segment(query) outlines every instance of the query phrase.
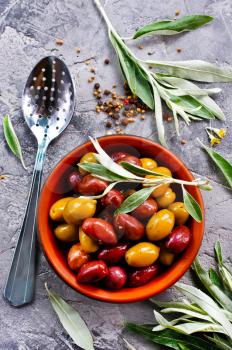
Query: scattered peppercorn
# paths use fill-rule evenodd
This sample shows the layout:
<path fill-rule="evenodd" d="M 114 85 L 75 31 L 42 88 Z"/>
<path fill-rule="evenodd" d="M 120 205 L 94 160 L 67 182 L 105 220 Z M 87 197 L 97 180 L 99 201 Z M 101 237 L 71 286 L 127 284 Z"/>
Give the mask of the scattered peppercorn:
<path fill-rule="evenodd" d="M 180 48 L 176 48 L 176 50 L 178 53 L 182 52 L 182 49 Z"/>
<path fill-rule="evenodd" d="M 176 9 L 175 14 L 176 16 L 180 15 L 180 11 L 181 13 L 180 9 Z"/>
<path fill-rule="evenodd" d="M 124 134 L 123 127 L 125 127 L 130 123 L 134 123 L 137 115 L 142 120 L 146 119 L 144 115 L 149 109 L 137 96 L 133 96 L 128 85 L 125 81 L 124 86 L 125 91 L 124 95 L 118 95 L 116 91 L 107 89 L 103 90 L 103 94 L 101 94 L 100 83 L 95 83 L 93 87 L 93 94 L 98 101 L 96 107 L 96 112 L 98 113 L 102 112 L 106 114 L 111 119 L 106 121 L 105 126 L 106 128 L 110 128 L 115 127 L 114 131 L 118 134 Z M 112 84 L 112 88 L 117 88 L 116 84 Z"/>
<path fill-rule="evenodd" d="M 109 96 L 111 92 L 108 90 L 104 90 L 104 95 L 108 96 L 108 94 Z"/>
<path fill-rule="evenodd" d="M 139 50 L 140 49 L 143 49 L 144 47 L 144 45 L 138 45 Z"/>
<path fill-rule="evenodd" d="M 80 53 L 81 52 L 80 48 L 76 48 L 76 53 Z"/>
<path fill-rule="evenodd" d="M 183 145 L 187 143 L 187 140 L 183 139 L 182 138 L 181 143 Z"/>
<path fill-rule="evenodd" d="M 104 61 L 104 62 L 107 66 L 110 62 L 110 61 L 107 57 Z"/>
<path fill-rule="evenodd" d="M 107 121 L 106 123 L 106 127 L 109 128 L 113 127 L 112 126 L 112 122 L 111 121 Z"/>
<path fill-rule="evenodd" d="M 97 90 L 100 88 L 100 84 L 99 83 L 95 83 L 94 85 L 94 89 Z"/>
<path fill-rule="evenodd" d="M 64 44 L 64 40 L 62 39 L 56 39 L 56 45 L 62 46 Z"/>

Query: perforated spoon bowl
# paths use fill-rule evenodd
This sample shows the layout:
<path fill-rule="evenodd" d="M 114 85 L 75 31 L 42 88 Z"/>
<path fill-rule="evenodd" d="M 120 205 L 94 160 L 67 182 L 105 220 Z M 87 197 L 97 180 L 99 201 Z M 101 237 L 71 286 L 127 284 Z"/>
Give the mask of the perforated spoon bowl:
<path fill-rule="evenodd" d="M 59 135 L 68 125 L 74 113 L 74 87 L 72 79 L 68 69 L 64 62 L 56 57 L 50 56 L 44 58 L 35 66 L 30 75 L 25 86 L 22 98 L 22 109 L 26 122 L 38 141 L 38 149 L 36 157 L 31 186 L 28 202 L 24 219 L 14 255 L 11 267 L 4 292 L 4 297 L 14 306 L 21 306 L 32 301 L 34 292 L 35 272 L 36 232 L 36 221 L 37 205 L 41 184 L 42 173 L 43 165 L 47 148 L 51 141 Z"/>

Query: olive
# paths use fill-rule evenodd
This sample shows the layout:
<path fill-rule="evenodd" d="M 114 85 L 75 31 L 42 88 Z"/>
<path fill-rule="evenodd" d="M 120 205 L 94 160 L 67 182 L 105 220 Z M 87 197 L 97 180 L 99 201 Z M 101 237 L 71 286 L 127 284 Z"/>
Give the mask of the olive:
<path fill-rule="evenodd" d="M 152 192 L 152 197 L 154 197 L 154 198 L 162 196 L 166 191 L 169 187 L 171 185 L 167 184 L 163 184 L 157 188 Z M 158 167 L 154 169 L 153 170 L 153 171 L 162 175 L 169 176 L 167 177 L 172 177 L 172 173 L 171 172 L 168 168 L 164 167 Z M 158 177 L 160 176 L 150 175 L 146 175 L 145 178 L 160 178 Z M 159 177 L 161 178 L 164 176 Z"/>
<path fill-rule="evenodd" d="M 172 211 L 174 213 L 175 219 L 175 223 L 178 225 L 184 225 L 188 219 L 189 218 L 189 214 L 187 211 L 183 202 L 174 202 L 168 206 L 168 210 Z"/>
<path fill-rule="evenodd" d="M 142 164 L 139 158 L 131 155 L 127 155 L 127 156 L 122 159 L 123 160 L 118 161 L 119 165 L 121 161 L 126 162 L 127 162 L 134 165 L 139 166 L 140 166 L 141 168 Z"/>
<path fill-rule="evenodd" d="M 125 257 L 127 264 L 134 267 L 144 267 L 152 265 L 158 258 L 159 256 L 160 248 L 152 243 L 148 242 L 141 242 L 132 247 L 126 252 Z"/>
<path fill-rule="evenodd" d="M 155 169 L 153 168 L 157 168 L 157 162 L 154 160 L 150 158 L 140 158 L 141 164 L 141 166 L 145 169 L 152 171 Z"/>
<path fill-rule="evenodd" d="M 81 180 L 78 185 L 78 190 L 82 195 L 86 195 L 90 196 L 91 195 L 95 195 L 99 194 L 105 190 L 107 186 L 107 183 L 104 181 L 100 179 L 96 178 L 91 175 L 85 175 Z"/>
<path fill-rule="evenodd" d="M 79 227 L 79 240 L 81 245 L 83 249 L 86 253 L 92 253 L 97 251 L 99 247 L 97 243 L 86 234 L 84 232 L 82 229 L 82 227 Z"/>
<path fill-rule="evenodd" d="M 64 209 L 63 216 L 65 221 L 70 224 L 78 225 L 85 219 L 91 217 L 95 214 L 97 201 L 95 200 L 84 198 L 79 198 L 74 198 L 66 204 L 66 205 Z"/>
<path fill-rule="evenodd" d="M 102 249 L 98 254 L 98 259 L 101 260 L 105 261 L 108 265 L 112 265 L 117 263 L 124 258 L 126 252 L 128 247 L 128 243 L 121 243 L 113 247 L 108 247 L 102 248 Z"/>
<path fill-rule="evenodd" d="M 130 154 L 128 154 L 124 152 L 114 152 L 116 153 L 112 153 L 111 156 L 112 160 L 117 163 L 118 162 L 122 161 L 125 157 L 129 155 Z"/>
<path fill-rule="evenodd" d="M 131 214 L 140 220 L 144 220 L 149 219 L 156 211 L 157 213 L 158 208 L 157 204 L 155 200 L 151 198 L 148 198 L 148 199 L 144 201 L 144 203 L 139 206 L 135 209 L 133 210 Z"/>
<path fill-rule="evenodd" d="M 159 208 L 164 209 L 162 208 L 166 208 L 175 201 L 176 197 L 175 191 L 174 193 L 171 188 L 168 188 L 165 193 L 161 196 L 156 198 L 157 203 Z"/>
<path fill-rule="evenodd" d="M 66 197 L 57 201 L 51 206 L 49 214 L 51 219 L 55 221 L 63 221 L 63 212 L 66 205 L 69 201 L 73 200 L 73 197 Z"/>
<path fill-rule="evenodd" d="M 191 238 L 191 233 L 188 227 L 187 227 L 183 225 L 182 226 L 178 226 L 174 228 L 170 235 L 168 236 L 166 241 L 165 242 L 165 246 L 168 250 L 169 251 L 176 254 L 179 253 L 180 253 L 184 250 L 185 250 L 189 243 Z"/>
<path fill-rule="evenodd" d="M 78 191 L 78 185 L 81 180 L 81 176 L 77 171 L 73 171 L 73 172 L 69 174 L 68 178 L 68 182 L 70 189 L 74 191 L 76 193 L 78 193 L 79 189 Z"/>
<path fill-rule="evenodd" d="M 99 244 L 114 245 L 117 243 L 117 236 L 112 225 L 106 221 L 102 219 L 98 218 L 88 218 L 83 222 L 82 226 L 82 230 L 90 237 L 94 240 L 98 242 Z"/>
<path fill-rule="evenodd" d="M 101 213 L 98 214 L 98 218 L 100 218 L 112 224 L 113 222 L 113 215 L 115 210 L 115 206 L 111 205 L 112 206 L 108 206 L 99 212 Z"/>
<path fill-rule="evenodd" d="M 102 205 L 106 207 L 107 206 L 113 205 L 115 207 L 119 207 L 122 203 L 124 199 L 124 197 L 121 192 L 115 189 L 111 189 L 104 197 L 102 197 L 101 201 Z"/>
<path fill-rule="evenodd" d="M 174 214 L 170 211 L 166 209 L 162 209 L 153 215 L 148 222 L 146 228 L 146 232 L 147 236 L 150 241 L 162 240 L 164 238 L 169 235 L 173 228 L 175 220 L 174 219 Z"/>
<path fill-rule="evenodd" d="M 147 267 L 139 268 L 130 273 L 128 277 L 128 286 L 131 287 L 137 287 L 143 285 L 147 283 L 158 273 L 159 269 L 159 265 L 158 264 L 154 264 Z"/>
<path fill-rule="evenodd" d="M 77 241 L 78 239 L 78 231 L 74 224 L 61 224 L 55 228 L 54 233 L 57 239 L 61 240 L 59 241 L 68 242 Z"/>
<path fill-rule="evenodd" d="M 93 152 L 89 152 L 82 156 L 82 157 L 79 162 L 79 163 L 83 164 L 84 163 L 97 163 L 97 160 L 94 153 Z M 87 171 L 83 169 L 79 166 L 79 170 L 82 175 L 84 175 L 88 173 Z"/>
<path fill-rule="evenodd" d="M 162 264 L 166 266 L 170 266 L 173 262 L 175 257 L 175 254 L 169 252 L 165 249 L 161 249 L 160 256 L 159 255 L 159 260 Z"/>
<path fill-rule="evenodd" d="M 144 235 L 145 231 L 144 226 L 141 222 L 134 217 L 130 215 L 126 214 L 119 214 L 114 217 L 114 221 L 113 223 L 116 230 L 120 238 L 121 237 L 123 236 L 126 240 L 137 240 L 141 239 Z"/>
<path fill-rule="evenodd" d="M 83 264 L 87 263 L 90 259 L 90 257 L 88 253 L 84 251 L 80 243 L 76 243 L 78 244 L 74 244 L 70 249 L 68 253 L 68 263 L 69 267 L 73 270 L 78 270 Z"/>
<path fill-rule="evenodd" d="M 126 283 L 127 277 L 126 271 L 121 267 L 119 266 L 111 266 L 113 267 L 109 267 L 109 272 L 105 279 L 104 278 L 104 283 L 106 287 L 106 288 L 116 290 L 123 288 Z"/>
<path fill-rule="evenodd" d="M 99 281 L 103 279 L 108 275 L 109 271 L 107 266 L 104 261 L 99 260 L 95 260 L 93 261 L 87 262 L 86 264 L 82 265 L 77 275 L 77 281 L 80 283 L 94 283 Z"/>

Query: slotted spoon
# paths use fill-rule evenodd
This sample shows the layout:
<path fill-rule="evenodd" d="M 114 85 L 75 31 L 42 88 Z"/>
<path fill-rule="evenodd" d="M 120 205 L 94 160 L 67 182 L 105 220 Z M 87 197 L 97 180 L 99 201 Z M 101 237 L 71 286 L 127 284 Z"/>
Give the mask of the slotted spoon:
<path fill-rule="evenodd" d="M 17 244 L 8 278 L 4 292 L 4 297 L 14 306 L 21 306 L 32 301 L 34 292 L 35 272 L 36 231 L 36 221 L 37 205 L 41 184 L 43 165 L 47 148 L 51 141 L 59 135 L 68 125 L 74 113 L 74 87 L 71 76 L 67 67 L 64 62 L 56 57 L 50 56 L 44 58 L 35 66 L 30 75 L 25 86 L 22 99 L 22 109 L 26 122 L 38 141 L 38 149 L 36 157 L 31 187 L 26 212 Z"/>

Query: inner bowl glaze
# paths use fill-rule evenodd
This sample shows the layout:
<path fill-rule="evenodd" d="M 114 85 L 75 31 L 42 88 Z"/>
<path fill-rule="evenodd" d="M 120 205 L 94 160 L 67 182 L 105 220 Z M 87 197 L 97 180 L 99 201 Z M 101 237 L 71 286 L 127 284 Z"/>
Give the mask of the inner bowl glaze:
<path fill-rule="evenodd" d="M 38 226 L 39 238 L 46 256 L 48 260 L 58 275 L 69 285 L 77 291 L 89 297 L 103 301 L 123 303 L 124 302 L 133 302 L 143 300 L 162 292 L 177 282 L 188 269 L 196 256 L 201 245 L 204 231 L 204 221 L 198 224 L 195 220 L 191 219 L 189 224 L 192 234 L 192 238 L 190 244 L 181 256 L 165 271 L 145 285 L 135 288 L 124 288 L 118 291 L 112 291 L 104 289 L 91 285 L 77 283 L 75 272 L 71 271 L 68 266 L 65 251 L 56 239 L 53 233 L 53 226 L 49 218 L 49 209 L 53 203 L 67 194 L 67 188 L 66 181 L 69 173 L 76 169 L 76 165 L 80 159 L 85 153 L 95 151 L 91 142 L 87 142 L 73 150 L 58 163 L 46 181 L 41 192 L 38 210 Z M 191 173 L 187 168 L 173 153 L 152 141 L 135 136 L 129 136 L 106 136 L 98 139 L 101 146 L 107 152 L 124 151 L 140 157 L 150 157 L 155 159 L 159 165 L 167 166 L 172 172 L 174 177 L 184 180 L 190 181 L 194 179 Z M 203 212 L 204 212 L 202 197 L 198 188 L 193 186 L 186 186 L 187 191 L 197 200 Z"/>

